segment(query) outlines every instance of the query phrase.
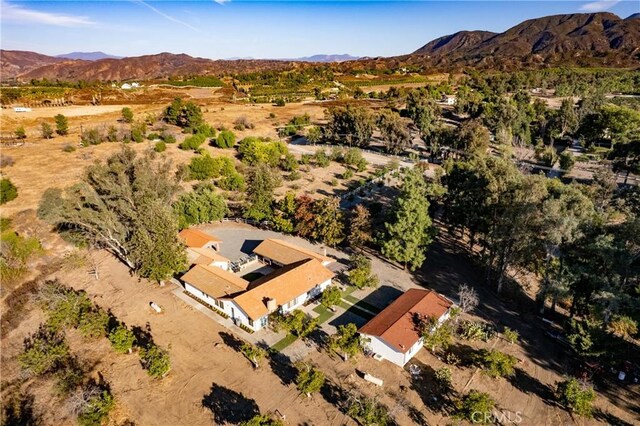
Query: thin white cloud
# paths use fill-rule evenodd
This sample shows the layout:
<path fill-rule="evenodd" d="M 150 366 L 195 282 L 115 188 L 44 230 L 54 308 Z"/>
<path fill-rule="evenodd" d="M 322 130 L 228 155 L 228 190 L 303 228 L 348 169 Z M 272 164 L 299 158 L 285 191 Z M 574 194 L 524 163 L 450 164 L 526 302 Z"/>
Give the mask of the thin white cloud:
<path fill-rule="evenodd" d="M 1 14 L 0 14 L 2 21 L 7 21 L 21 23 L 26 23 L 68 27 L 93 25 L 96 23 L 86 16 L 69 15 L 40 11 L 27 8 L 20 5 L 10 3 L 6 1 L 0 1 Z"/>
<path fill-rule="evenodd" d="M 229 3 L 232 1 L 230 0 L 212 0 L 216 3 L 220 5 L 225 5 L 223 4 Z"/>
<path fill-rule="evenodd" d="M 141 4 L 145 6 L 157 14 L 163 17 L 168 20 L 182 25 L 196 32 L 200 32 L 201 31 L 184 21 L 180 20 L 161 11 L 147 3 L 141 0 L 132 0 L 136 3 Z"/>
<path fill-rule="evenodd" d="M 587 3 L 581 6 L 580 10 L 587 12 L 598 12 L 605 11 L 616 5 L 621 0 L 603 0 Z"/>

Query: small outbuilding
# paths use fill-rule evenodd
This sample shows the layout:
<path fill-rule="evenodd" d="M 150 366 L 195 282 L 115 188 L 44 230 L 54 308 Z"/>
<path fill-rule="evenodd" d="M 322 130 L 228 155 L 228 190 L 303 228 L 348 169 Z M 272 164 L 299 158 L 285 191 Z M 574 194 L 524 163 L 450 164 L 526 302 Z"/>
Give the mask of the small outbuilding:
<path fill-rule="evenodd" d="M 376 358 L 385 359 L 399 366 L 403 367 L 423 346 L 423 339 L 419 330 L 418 318 L 431 317 L 437 320 L 438 326 L 448 319 L 453 302 L 435 291 L 422 289 L 410 289 L 358 330 L 361 336 L 365 338 L 366 345 Z"/>

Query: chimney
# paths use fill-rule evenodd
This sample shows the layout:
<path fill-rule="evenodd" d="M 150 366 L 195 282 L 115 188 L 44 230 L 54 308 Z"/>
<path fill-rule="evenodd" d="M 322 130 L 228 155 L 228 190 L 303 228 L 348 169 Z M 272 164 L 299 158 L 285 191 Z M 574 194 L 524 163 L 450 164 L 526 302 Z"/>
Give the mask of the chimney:
<path fill-rule="evenodd" d="M 327 255 L 327 251 L 326 247 L 323 247 L 323 254 L 326 258 Z"/>
<path fill-rule="evenodd" d="M 266 305 L 269 313 L 274 312 L 277 308 L 277 303 L 275 299 L 273 298 L 267 298 L 266 301 Z"/>

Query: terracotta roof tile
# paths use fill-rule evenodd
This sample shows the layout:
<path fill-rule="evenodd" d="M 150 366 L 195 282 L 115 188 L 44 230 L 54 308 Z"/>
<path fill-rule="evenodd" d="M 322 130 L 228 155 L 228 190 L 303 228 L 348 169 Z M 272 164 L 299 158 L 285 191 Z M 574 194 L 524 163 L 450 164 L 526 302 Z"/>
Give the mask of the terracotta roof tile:
<path fill-rule="evenodd" d="M 215 298 L 230 297 L 247 289 L 249 282 L 233 274 L 218 267 L 205 265 L 194 265 L 188 272 L 183 275 L 181 280 L 197 288 L 201 291 Z"/>
<path fill-rule="evenodd" d="M 267 299 L 271 298 L 275 299 L 277 306 L 284 305 L 299 296 L 304 294 L 318 285 L 332 278 L 334 274 L 315 259 L 305 259 L 295 263 L 285 266 L 251 283 L 247 291 L 232 298 L 245 312 L 251 319 L 256 320 L 269 313 L 266 303 Z"/>
<path fill-rule="evenodd" d="M 211 242 L 215 242 L 219 243 L 223 241 L 212 235 L 206 233 L 200 230 L 193 228 L 182 229 L 179 234 L 179 238 L 184 242 L 187 247 L 201 248 L 207 244 Z"/>
<path fill-rule="evenodd" d="M 200 264 L 209 265 L 215 261 L 222 262 L 229 262 L 229 259 L 219 254 L 214 250 L 209 248 L 189 247 L 187 249 L 187 255 L 188 259 L 191 264 Z"/>
<path fill-rule="evenodd" d="M 329 263 L 334 261 L 334 259 L 328 256 L 324 256 L 280 239 L 266 239 L 254 249 L 254 253 L 273 260 L 283 265 L 288 265 L 303 260 L 312 258 L 322 263 Z"/>
<path fill-rule="evenodd" d="M 395 349 L 403 353 L 409 350 L 420 338 L 414 319 L 416 314 L 439 318 L 446 313 L 453 304 L 450 300 L 432 290 L 410 289 L 402 295 L 367 323 L 359 329 L 359 333 L 379 337 Z"/>

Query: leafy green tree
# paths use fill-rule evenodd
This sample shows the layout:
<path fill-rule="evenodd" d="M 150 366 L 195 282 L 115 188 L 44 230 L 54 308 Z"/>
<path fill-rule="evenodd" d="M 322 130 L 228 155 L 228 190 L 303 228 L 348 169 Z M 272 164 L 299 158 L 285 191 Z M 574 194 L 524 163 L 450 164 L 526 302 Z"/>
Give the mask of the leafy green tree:
<path fill-rule="evenodd" d="M 252 344 L 246 341 L 241 347 L 241 351 L 243 355 L 249 359 L 255 368 L 259 368 L 259 361 L 266 356 L 266 350 L 261 347 Z"/>
<path fill-rule="evenodd" d="M 489 394 L 477 391 L 478 390 L 472 390 L 463 397 L 456 414 L 457 417 L 467 420 L 475 424 L 482 424 L 493 423 L 494 418 L 492 414 L 495 407 L 495 401 L 491 398 Z"/>
<path fill-rule="evenodd" d="M 235 144 L 236 138 L 233 132 L 226 130 L 222 130 L 219 134 L 215 141 L 215 145 L 220 148 L 232 148 Z"/>
<path fill-rule="evenodd" d="M 320 241 L 325 244 L 332 247 L 340 243 L 344 238 L 344 222 L 343 215 L 339 206 L 339 199 L 336 197 L 327 197 L 314 202 L 313 207 L 313 212 L 315 219 L 315 225 L 311 235 L 314 239 Z"/>
<path fill-rule="evenodd" d="M 121 111 L 121 116 L 122 120 L 126 123 L 132 123 L 134 118 L 134 115 L 132 110 L 128 107 L 123 107 Z"/>
<path fill-rule="evenodd" d="M 23 370 L 32 375 L 41 375 L 53 371 L 63 365 L 69 357 L 69 348 L 64 338 L 64 334 L 50 330 L 47 327 L 41 326 L 38 331 L 27 338 L 24 345 L 24 351 L 18 357 L 19 364 Z"/>
<path fill-rule="evenodd" d="M 449 394 L 452 390 L 452 374 L 451 370 L 447 367 L 443 367 L 436 369 L 434 374 L 436 389 L 439 394 Z"/>
<path fill-rule="evenodd" d="M 362 352 L 363 348 L 361 338 L 358 333 L 356 324 L 351 323 L 344 325 L 338 325 L 336 334 L 330 337 L 329 344 L 329 349 L 334 352 L 342 353 L 343 359 L 347 360 L 349 357 L 353 357 Z"/>
<path fill-rule="evenodd" d="M 453 340 L 453 333 L 450 324 L 447 322 L 439 324 L 437 318 L 432 317 L 421 318 L 421 325 L 420 323 L 421 333 L 425 345 L 429 348 L 431 352 L 435 352 L 437 347 L 445 351 L 450 346 Z"/>
<path fill-rule="evenodd" d="M 505 327 L 502 334 L 503 334 L 504 339 L 511 344 L 516 344 L 519 338 L 519 334 L 517 331 L 513 330 L 508 327 Z"/>
<path fill-rule="evenodd" d="M 318 392 L 324 384 L 325 380 L 325 376 L 323 372 L 305 363 L 298 363 L 296 365 L 298 372 L 295 381 L 297 388 L 300 393 L 310 397 L 312 393 Z"/>
<path fill-rule="evenodd" d="M 281 184 L 281 178 L 270 166 L 264 163 L 259 163 L 252 168 L 249 175 L 247 191 L 247 203 L 244 210 L 244 217 L 258 221 L 272 218 L 273 214 L 274 194 L 275 189 Z"/>
<path fill-rule="evenodd" d="M 133 332 L 127 328 L 124 324 L 119 324 L 109 333 L 108 338 L 112 345 L 115 351 L 119 353 L 131 353 L 131 352 L 136 341 L 136 338 Z"/>
<path fill-rule="evenodd" d="M 581 383 L 575 378 L 570 378 L 558 383 L 556 393 L 561 404 L 562 404 L 573 412 L 585 417 L 592 417 L 592 404 L 596 397 L 596 394 L 592 387 L 585 383 Z"/>
<path fill-rule="evenodd" d="M 0 205 L 8 202 L 13 200 L 18 197 L 18 192 L 16 187 L 9 178 L 2 178 L 0 181 Z"/>
<path fill-rule="evenodd" d="M 283 324 L 287 330 L 296 336 L 303 338 L 307 336 L 318 327 L 317 319 L 312 317 L 300 310 L 296 309 L 285 316 Z"/>
<path fill-rule="evenodd" d="M 143 277 L 155 280 L 163 280 L 186 267 L 186 256 L 182 245 L 177 238 L 177 221 L 170 204 L 179 187 L 172 177 L 169 163 L 154 161 L 149 155 L 139 159 L 133 150 L 125 148 L 109 158 L 106 163 L 97 163 L 88 167 L 81 182 L 64 190 L 48 189 L 43 196 L 38 212 L 40 218 L 94 246 L 107 249 Z"/>
<path fill-rule="evenodd" d="M 144 367 L 147 371 L 148 375 L 155 378 L 162 378 L 168 373 L 171 367 L 170 358 L 167 351 L 154 344 L 152 344 L 146 348 L 142 348 L 140 351 L 140 356 Z"/>
<path fill-rule="evenodd" d="M 56 114 L 54 118 L 56 125 L 56 133 L 62 136 L 67 135 L 68 133 L 68 120 L 65 115 L 60 114 Z"/>
<path fill-rule="evenodd" d="M 66 328 L 74 328 L 79 327 L 84 316 L 92 310 L 93 306 L 92 302 L 84 292 L 79 292 L 69 287 L 64 286 L 57 281 L 48 281 L 41 289 L 37 296 L 38 303 L 45 312 L 47 316 L 47 320 L 46 325 L 52 330 L 57 331 L 61 331 Z"/>
<path fill-rule="evenodd" d="M 457 148 L 469 153 L 479 153 L 486 152 L 489 146 L 490 140 L 490 134 L 488 129 L 482 124 L 480 120 L 471 120 L 463 123 L 459 128 L 457 132 Z"/>
<path fill-rule="evenodd" d="M 389 259 L 402 263 L 405 268 L 409 266 L 412 271 L 421 266 L 425 259 L 425 253 L 428 246 L 432 242 L 433 231 L 431 219 L 429 215 L 429 204 L 427 200 L 427 186 L 422 173 L 419 168 L 412 168 L 404 171 L 402 178 L 401 191 L 392 209 L 389 222 L 385 223 L 386 235 L 382 243 L 382 254 Z"/>
<path fill-rule="evenodd" d="M 407 97 L 406 104 L 407 114 L 415 124 L 419 130 L 422 138 L 426 141 L 434 132 L 437 127 L 438 118 L 440 114 L 440 110 L 435 101 L 425 89 L 418 89 L 410 92 Z"/>
<path fill-rule="evenodd" d="M 35 256 L 43 252 L 41 242 L 37 238 L 21 235 L 10 229 L 10 220 L 7 224 L 7 218 L 2 218 L 5 229 L 1 232 L 0 257 L 0 279 L 3 283 L 8 284 L 17 280 L 29 271 L 28 266 L 29 261 Z"/>
<path fill-rule="evenodd" d="M 334 286 L 328 286 L 322 293 L 321 300 L 321 304 L 327 308 L 331 308 L 336 305 L 339 304 L 342 298 L 342 293 L 339 288 L 340 287 Z"/>
<path fill-rule="evenodd" d="M 369 145 L 375 126 L 375 121 L 373 116 L 370 111 L 361 107 L 346 106 L 348 107 L 334 107 L 326 111 L 328 122 L 325 128 L 325 136 L 328 140 L 338 142 L 344 141 L 350 146 L 365 147 Z"/>
<path fill-rule="evenodd" d="M 477 361 L 482 367 L 486 374 L 492 377 L 502 377 L 514 375 L 514 367 L 518 361 L 515 357 L 496 350 L 481 350 L 477 357 Z"/>
<path fill-rule="evenodd" d="M 238 151 L 241 155 L 243 162 L 250 165 L 255 165 L 259 163 L 266 163 L 273 167 L 278 167 L 281 163 L 281 159 L 289 153 L 287 146 L 283 142 L 277 141 L 273 141 L 269 139 L 252 137 L 247 137 L 242 140 L 238 146 Z"/>
<path fill-rule="evenodd" d="M 357 204 L 353 211 L 350 218 L 349 233 L 347 237 L 347 240 L 350 246 L 356 248 L 361 248 L 368 243 L 372 241 L 372 224 L 369 210 L 363 204 Z"/>
<path fill-rule="evenodd" d="M 41 134 L 43 139 L 50 139 L 54 136 L 54 131 L 52 127 L 49 123 L 45 122 L 41 122 Z"/>
<path fill-rule="evenodd" d="M 102 143 L 105 139 L 103 135 L 100 130 L 101 129 L 96 128 L 92 128 L 83 131 L 81 135 L 81 142 L 83 146 L 97 145 Z"/>
<path fill-rule="evenodd" d="M 350 259 L 350 263 L 351 267 L 348 272 L 348 277 L 347 279 L 350 284 L 360 289 L 371 287 L 377 287 L 379 283 L 379 279 L 372 271 L 370 259 L 364 255 L 360 254 L 355 254 Z"/>
<path fill-rule="evenodd" d="M 377 125 L 382 135 L 387 152 L 394 154 L 399 154 L 410 145 L 410 135 L 406 125 L 398 113 L 390 110 L 386 110 L 380 114 L 377 121 Z"/>
<path fill-rule="evenodd" d="M 176 125 L 183 128 L 195 128 L 201 125 L 204 121 L 200 107 L 191 101 L 184 102 L 181 98 L 177 98 L 164 110 L 163 118 L 167 123 Z"/>
<path fill-rule="evenodd" d="M 82 426 L 99 426 L 103 424 L 105 419 L 109 417 L 109 412 L 114 408 L 115 402 L 114 398 L 109 391 L 105 390 L 90 397 L 86 402 L 78 415 L 78 423 Z"/>
<path fill-rule="evenodd" d="M 221 195 L 216 193 L 212 184 L 203 184 L 197 186 L 194 191 L 183 194 L 173 205 L 173 208 L 178 217 L 178 228 L 183 229 L 196 224 L 206 223 L 218 221 L 230 213 L 225 200 Z"/>

